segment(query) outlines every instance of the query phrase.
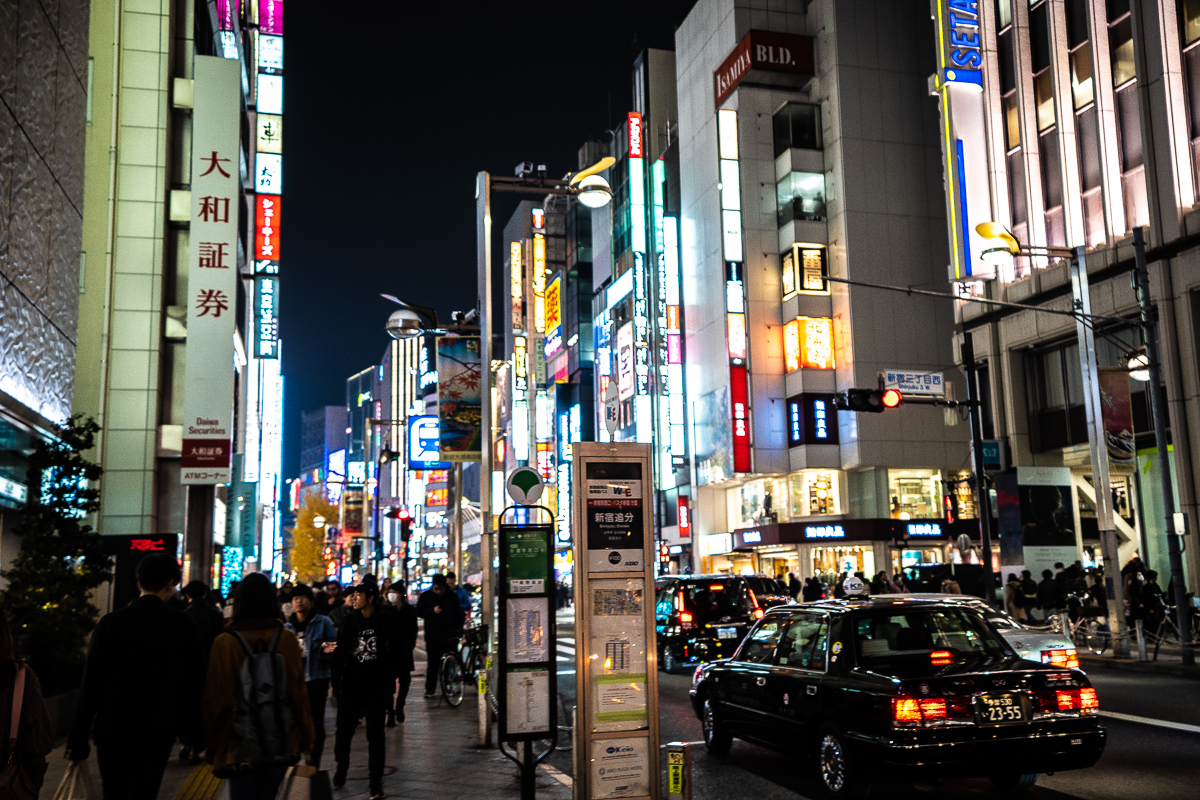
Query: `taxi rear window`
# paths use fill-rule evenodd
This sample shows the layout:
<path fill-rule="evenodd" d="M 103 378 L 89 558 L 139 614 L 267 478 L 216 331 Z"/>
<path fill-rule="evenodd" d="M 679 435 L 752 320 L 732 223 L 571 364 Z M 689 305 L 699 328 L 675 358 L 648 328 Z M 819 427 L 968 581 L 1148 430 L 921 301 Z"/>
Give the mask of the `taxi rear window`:
<path fill-rule="evenodd" d="M 853 625 L 858 664 L 866 666 L 909 658 L 928 658 L 933 650 L 947 650 L 957 657 L 977 655 L 1002 655 L 1006 650 L 1002 642 L 990 628 L 979 613 L 967 608 L 925 608 L 891 612 L 865 614 L 854 620 Z"/>
<path fill-rule="evenodd" d="M 730 581 L 712 581 L 701 583 L 688 583 L 680 585 L 680 592 L 683 597 L 683 609 L 692 613 L 697 623 L 703 623 L 729 616 L 734 616 L 738 613 L 736 603 L 737 599 L 735 588 Z"/>

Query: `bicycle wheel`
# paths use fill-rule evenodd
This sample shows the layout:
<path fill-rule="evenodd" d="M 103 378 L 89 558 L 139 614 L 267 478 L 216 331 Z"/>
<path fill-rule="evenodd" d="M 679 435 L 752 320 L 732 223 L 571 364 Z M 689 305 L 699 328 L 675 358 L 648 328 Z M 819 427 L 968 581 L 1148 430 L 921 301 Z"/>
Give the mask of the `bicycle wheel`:
<path fill-rule="evenodd" d="M 1086 641 L 1088 649 L 1096 655 L 1102 655 L 1107 648 L 1109 635 L 1105 627 L 1101 625 L 1097 619 L 1092 618 L 1087 621 L 1085 628 L 1086 632 Z"/>
<path fill-rule="evenodd" d="M 459 656 L 462 667 L 463 674 L 465 679 L 475 680 L 477 669 L 475 654 L 475 649 L 473 645 L 464 645 L 459 652 Z"/>
<path fill-rule="evenodd" d="M 443 697 L 450 706 L 456 708 L 462 703 L 464 692 L 463 674 L 460 661 L 455 654 L 446 654 L 442 659 L 440 671 L 440 679 Z"/>

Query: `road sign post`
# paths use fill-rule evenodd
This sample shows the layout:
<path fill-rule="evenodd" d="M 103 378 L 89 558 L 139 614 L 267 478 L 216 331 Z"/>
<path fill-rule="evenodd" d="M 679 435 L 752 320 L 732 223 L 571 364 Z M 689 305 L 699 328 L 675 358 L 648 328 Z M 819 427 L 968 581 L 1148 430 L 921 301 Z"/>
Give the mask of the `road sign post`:
<path fill-rule="evenodd" d="M 556 748 L 558 731 L 555 612 L 557 593 L 553 567 L 554 533 L 553 514 L 545 507 L 528 505 L 541 496 L 543 486 L 536 472 L 523 467 L 510 474 L 507 483 L 509 494 L 520 505 L 507 508 L 499 517 L 499 631 L 494 688 L 498 709 L 498 739 L 503 753 L 520 766 L 522 800 L 533 800 L 536 794 L 535 781 L 537 764 Z M 550 740 L 550 747 L 542 753 L 533 753 L 534 740 Z M 551 521 L 545 525 L 533 521 L 540 511 Z M 519 518 L 515 523 L 503 522 L 510 513 Z M 508 753 L 503 744 L 513 744 L 514 753 Z"/>
<path fill-rule="evenodd" d="M 575 747 L 578 751 L 575 781 L 577 800 L 660 800 L 661 787 L 658 739 L 658 686 L 653 609 L 654 595 L 652 509 L 650 503 L 651 447 L 645 444 L 575 442 L 574 504 L 572 529 L 575 552 L 576 666 L 577 714 Z"/>

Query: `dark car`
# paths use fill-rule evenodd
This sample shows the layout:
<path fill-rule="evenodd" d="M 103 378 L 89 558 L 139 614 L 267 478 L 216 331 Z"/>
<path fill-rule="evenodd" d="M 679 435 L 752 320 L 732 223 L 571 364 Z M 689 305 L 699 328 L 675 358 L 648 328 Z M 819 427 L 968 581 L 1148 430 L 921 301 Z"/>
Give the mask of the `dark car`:
<path fill-rule="evenodd" d="M 786 585 L 766 575 L 706 575 L 669 576 L 657 579 L 656 623 L 659 663 L 666 672 L 674 672 L 685 666 L 732 655 L 753 623 L 771 607 L 791 602 Z"/>
<path fill-rule="evenodd" d="M 925 782 L 945 777 L 989 777 L 999 787 L 1029 788 L 1041 773 L 1090 767 L 1104 752 L 1105 734 L 1098 721 L 1097 694 L 1082 671 L 1022 660 L 978 610 L 962 603 L 894 596 L 889 598 L 852 598 L 775 608 L 764 615 L 732 658 L 696 667 L 691 695 L 710 752 L 725 754 L 734 736 L 774 749 L 812 757 L 814 783 L 829 797 L 855 797 L 873 780 Z"/>

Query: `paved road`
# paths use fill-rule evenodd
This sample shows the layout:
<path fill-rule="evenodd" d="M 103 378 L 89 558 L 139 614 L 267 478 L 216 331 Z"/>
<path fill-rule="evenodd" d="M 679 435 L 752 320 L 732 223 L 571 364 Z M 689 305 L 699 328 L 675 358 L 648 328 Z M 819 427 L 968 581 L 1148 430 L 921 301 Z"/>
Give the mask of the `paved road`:
<path fill-rule="evenodd" d="M 891 799 L 950 800 L 963 797 L 978 798 L 1020 797 L 1053 800 L 1124 800 L 1141 796 L 1160 800 L 1196 800 L 1200 788 L 1200 732 L 1159 727 L 1109 717 L 1104 720 L 1110 737 L 1103 759 L 1092 769 L 1043 776 L 1032 791 L 1014 794 L 995 792 L 986 780 L 949 781 L 929 791 L 889 787 L 882 793 Z M 815 795 L 809 775 L 813 763 L 736 740 L 729 755 L 721 759 L 710 756 L 701 745 L 693 750 L 695 800 L 713 800 L 744 797 L 759 800 L 794 800 Z M 1101 669 L 1091 673 L 1103 711 L 1200 727 L 1200 681 Z M 691 676 L 660 674 L 660 741 L 700 742 L 702 733 L 687 696 Z M 575 703 L 573 621 L 569 614 L 559 616 L 559 689 L 567 715 Z M 548 763 L 570 775 L 571 752 L 553 753 Z"/>

